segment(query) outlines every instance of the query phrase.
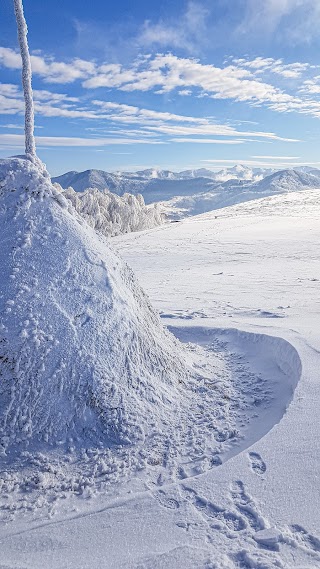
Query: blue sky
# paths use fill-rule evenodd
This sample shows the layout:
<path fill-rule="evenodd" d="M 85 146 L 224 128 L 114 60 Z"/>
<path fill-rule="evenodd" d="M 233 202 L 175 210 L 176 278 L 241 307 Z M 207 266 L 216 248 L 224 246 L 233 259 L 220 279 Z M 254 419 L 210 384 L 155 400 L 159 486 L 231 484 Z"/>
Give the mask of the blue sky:
<path fill-rule="evenodd" d="M 285 167 L 308 164 L 320 167 L 319 145 L 320 135 L 320 0 L 234 0 L 172 1 L 119 0 L 115 2 L 78 0 L 24 0 L 24 7 L 29 29 L 29 42 L 32 58 L 38 154 L 46 163 L 53 176 L 71 170 L 98 168 L 109 170 L 133 170 L 151 167 L 179 169 L 206 167 L 214 169 L 239 163 L 258 166 Z M 23 149 L 23 101 L 20 84 L 20 63 L 12 1 L 6 0 L 0 4 L 0 157 L 21 153 Z"/>

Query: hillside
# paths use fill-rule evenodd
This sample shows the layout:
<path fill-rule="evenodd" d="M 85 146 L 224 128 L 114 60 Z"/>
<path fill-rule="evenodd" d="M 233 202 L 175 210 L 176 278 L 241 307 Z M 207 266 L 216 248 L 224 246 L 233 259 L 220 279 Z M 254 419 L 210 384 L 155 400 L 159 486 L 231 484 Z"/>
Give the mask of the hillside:
<path fill-rule="evenodd" d="M 230 180 L 214 187 L 209 191 L 201 193 L 195 193 L 190 196 L 177 196 L 160 204 L 164 214 L 169 218 L 174 219 L 179 219 L 219 209 L 239 203 L 258 199 L 262 197 L 285 193 L 302 191 L 307 189 L 320 188 L 320 170 L 314 170 L 306 172 L 294 170 L 287 170 L 279 171 L 267 176 L 256 182 L 235 181 Z"/>

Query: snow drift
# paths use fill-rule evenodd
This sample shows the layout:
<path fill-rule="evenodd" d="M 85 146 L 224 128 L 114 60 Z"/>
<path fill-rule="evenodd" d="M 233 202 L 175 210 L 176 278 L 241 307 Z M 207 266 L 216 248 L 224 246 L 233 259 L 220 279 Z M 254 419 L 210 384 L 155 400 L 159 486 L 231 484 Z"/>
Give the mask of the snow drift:
<path fill-rule="evenodd" d="M 104 237 L 96 233 L 75 211 L 68 200 L 52 185 L 47 172 L 42 171 L 29 160 L 13 158 L 0 161 L 0 233 L 1 243 L 0 264 L 2 277 L 0 347 L 0 447 L 4 454 L 19 449 L 59 445 L 73 447 L 90 444 L 108 446 L 142 440 L 153 424 L 164 425 L 170 417 L 176 417 L 179 404 L 179 388 L 189 373 L 184 362 L 182 349 L 170 333 L 165 331 L 130 269 L 110 247 Z"/>

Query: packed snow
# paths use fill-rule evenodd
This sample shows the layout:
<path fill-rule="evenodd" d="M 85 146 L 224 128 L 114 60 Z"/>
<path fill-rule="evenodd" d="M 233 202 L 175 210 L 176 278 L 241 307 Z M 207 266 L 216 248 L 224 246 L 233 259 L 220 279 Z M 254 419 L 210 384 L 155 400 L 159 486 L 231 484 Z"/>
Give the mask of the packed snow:
<path fill-rule="evenodd" d="M 2 325 L 2 387 L 0 410 L 3 455 L 1 459 L 0 532 L 1 564 L 8 569 L 161 569 L 231 569 L 320 568 L 320 554 L 318 473 L 320 430 L 317 418 L 320 396 L 318 373 L 320 358 L 318 286 L 319 282 L 320 192 L 309 190 L 266 197 L 226 208 L 177 223 L 113 238 L 112 242 L 134 270 L 161 317 L 163 326 L 129 268 L 110 247 L 110 242 L 90 228 L 65 197 L 29 161 L 16 159 L 1 162 L 1 267 L 4 285 L 1 299 Z"/>

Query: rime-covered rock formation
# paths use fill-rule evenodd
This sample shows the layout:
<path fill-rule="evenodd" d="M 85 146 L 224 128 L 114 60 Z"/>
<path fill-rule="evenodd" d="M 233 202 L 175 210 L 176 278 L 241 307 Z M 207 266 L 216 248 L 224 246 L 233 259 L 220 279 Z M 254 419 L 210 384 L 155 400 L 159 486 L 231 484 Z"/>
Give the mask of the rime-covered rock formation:
<path fill-rule="evenodd" d="M 165 330 L 130 269 L 110 247 L 107 241 L 88 226 L 58 190 L 53 186 L 47 173 L 26 159 L 14 158 L 0 161 L 0 266 L 2 282 L 0 304 L 1 319 L 0 340 L 0 441 L 3 454 L 24 447 L 35 448 L 51 445 L 70 445 L 74 447 L 91 444 L 105 446 L 142 440 L 155 423 L 164 425 L 178 414 L 181 385 L 189 374 L 180 344 Z"/>

